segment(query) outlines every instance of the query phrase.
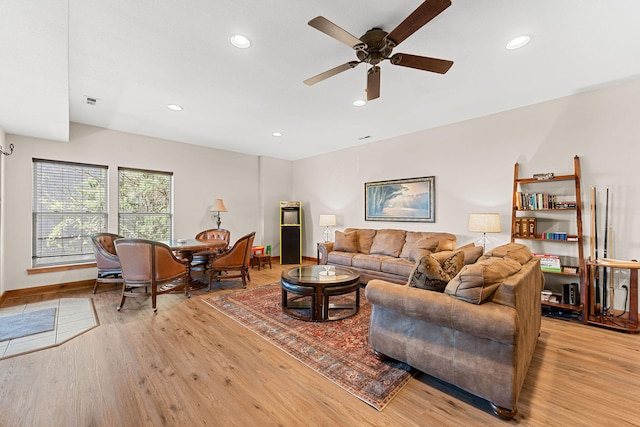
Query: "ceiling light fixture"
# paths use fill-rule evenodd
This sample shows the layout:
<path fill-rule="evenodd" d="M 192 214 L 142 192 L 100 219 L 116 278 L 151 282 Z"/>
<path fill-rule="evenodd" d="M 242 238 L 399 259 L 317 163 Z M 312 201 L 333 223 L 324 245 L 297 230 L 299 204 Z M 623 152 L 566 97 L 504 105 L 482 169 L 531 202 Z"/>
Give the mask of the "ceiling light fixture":
<path fill-rule="evenodd" d="M 272 136 L 276 137 L 280 137 L 284 135 L 280 132 L 274 132 L 273 131 Z"/>
<path fill-rule="evenodd" d="M 360 107 L 366 105 L 366 101 L 361 99 L 360 99 L 353 101 L 353 105 L 357 107 Z"/>
<path fill-rule="evenodd" d="M 528 44 L 531 40 L 532 37 L 528 35 L 522 35 L 517 37 L 516 37 L 507 43 L 506 48 L 508 50 L 513 50 L 521 48 Z"/>
<path fill-rule="evenodd" d="M 230 37 L 230 40 L 231 44 L 238 48 L 242 49 L 246 49 L 250 47 L 251 45 L 251 41 L 245 36 L 239 34 L 235 34 Z"/>
<path fill-rule="evenodd" d="M 167 108 L 173 111 L 179 111 L 183 110 L 183 107 L 179 105 L 175 104 L 169 104 L 168 103 Z"/>

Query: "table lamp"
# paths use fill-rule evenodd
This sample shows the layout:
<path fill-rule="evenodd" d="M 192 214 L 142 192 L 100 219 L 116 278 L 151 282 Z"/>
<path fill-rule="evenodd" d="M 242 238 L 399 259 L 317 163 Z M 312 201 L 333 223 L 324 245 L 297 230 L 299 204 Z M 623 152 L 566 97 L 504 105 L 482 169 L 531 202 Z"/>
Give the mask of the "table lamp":
<path fill-rule="evenodd" d="M 220 228 L 221 223 L 220 212 L 227 212 L 227 210 L 222 199 L 215 199 L 214 203 L 210 210 L 210 212 L 214 212 L 213 217 L 216 218 L 216 222 L 219 230 Z"/>
<path fill-rule="evenodd" d="M 500 217 L 498 213 L 471 213 L 469 219 L 469 223 L 468 227 L 469 231 L 478 232 L 483 233 L 482 242 L 483 240 L 483 252 L 486 252 L 486 233 L 497 233 L 501 232 L 500 221 Z"/>
<path fill-rule="evenodd" d="M 325 243 L 330 241 L 330 231 L 329 227 L 331 226 L 335 226 L 336 224 L 336 216 L 333 214 L 321 214 L 320 216 L 319 225 L 321 226 L 325 226 L 326 228 L 323 234 Z"/>

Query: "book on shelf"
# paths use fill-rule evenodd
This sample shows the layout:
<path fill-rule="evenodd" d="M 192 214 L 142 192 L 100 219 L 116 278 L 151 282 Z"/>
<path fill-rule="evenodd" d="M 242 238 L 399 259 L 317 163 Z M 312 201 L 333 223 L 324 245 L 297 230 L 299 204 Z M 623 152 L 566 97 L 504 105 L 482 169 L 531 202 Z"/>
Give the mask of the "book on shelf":
<path fill-rule="evenodd" d="M 555 177 L 554 173 L 538 173 L 533 175 L 533 178 L 539 180 L 543 180 L 550 179 Z"/>
<path fill-rule="evenodd" d="M 542 193 L 528 193 L 520 191 L 516 193 L 516 209 L 521 210 L 544 210 L 555 209 L 559 210 L 568 209 L 575 209 L 577 205 L 576 201 L 572 200 L 558 200 L 558 195 Z"/>
<path fill-rule="evenodd" d="M 533 217 L 521 217 L 515 219 L 515 236 L 520 237 L 536 237 L 537 220 Z"/>
<path fill-rule="evenodd" d="M 550 254 L 538 254 L 534 253 L 532 255 L 540 258 L 540 265 L 542 271 L 553 272 L 562 272 L 561 260 L 559 256 Z"/>

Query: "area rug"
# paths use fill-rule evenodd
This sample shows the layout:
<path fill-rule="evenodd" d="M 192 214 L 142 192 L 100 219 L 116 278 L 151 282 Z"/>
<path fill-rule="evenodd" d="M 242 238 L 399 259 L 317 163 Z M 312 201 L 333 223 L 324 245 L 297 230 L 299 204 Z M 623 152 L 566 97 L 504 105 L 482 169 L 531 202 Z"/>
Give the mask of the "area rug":
<path fill-rule="evenodd" d="M 276 283 L 235 293 L 212 297 L 203 301 L 244 326 L 363 401 L 380 411 L 386 406 L 409 381 L 414 372 L 408 365 L 392 361 L 382 362 L 375 357 L 367 342 L 371 307 L 364 296 L 364 290 L 361 289 L 361 307 L 356 315 L 346 319 L 328 322 L 307 322 L 294 319 L 283 313 L 281 309 L 281 293 L 280 284 Z"/>
<path fill-rule="evenodd" d="M 49 308 L 47 309 L 39 310 L 12 315 L 8 316 L 0 317 L 0 341 L 8 340 L 53 330 L 55 326 L 55 320 L 56 308 Z"/>

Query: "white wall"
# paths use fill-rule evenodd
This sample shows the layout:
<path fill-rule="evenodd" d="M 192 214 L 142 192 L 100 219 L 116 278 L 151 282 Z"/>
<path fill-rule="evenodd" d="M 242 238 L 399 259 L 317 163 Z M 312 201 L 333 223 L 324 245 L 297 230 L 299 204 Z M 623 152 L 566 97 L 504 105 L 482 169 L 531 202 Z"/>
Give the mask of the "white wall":
<path fill-rule="evenodd" d="M 291 184 L 292 180 L 292 162 L 263 156 L 260 158 L 261 170 L 260 168 L 263 199 L 265 202 L 262 210 L 264 226 L 263 240 L 257 244 L 265 245 L 272 245 L 272 255 L 279 255 L 280 251 L 280 201 L 287 200 L 292 200 Z"/>
<path fill-rule="evenodd" d="M 338 229 L 353 227 L 384 228 L 451 232 L 457 235 L 459 244 L 476 240 L 478 235 L 467 231 L 468 214 L 472 212 L 500 212 L 503 233 L 490 236 L 495 245 L 509 241 L 514 164 L 520 162 L 520 176 L 526 177 L 538 172 L 573 173 L 573 157 L 578 154 L 581 160 L 583 213 L 583 231 L 585 235 L 585 255 L 589 255 L 590 187 L 596 185 L 598 192 L 599 212 L 604 213 L 604 189 L 609 186 L 611 200 L 610 223 L 614 226 L 615 242 L 609 256 L 622 259 L 640 259 L 640 193 L 638 186 L 640 175 L 640 80 L 484 117 L 344 150 L 294 162 L 293 174 L 293 197 L 305 201 L 310 219 L 305 222 L 304 252 L 305 256 L 315 256 L 315 243 L 320 241 L 323 230 L 317 225 L 319 213 L 337 213 Z M 417 177 L 436 176 L 436 223 L 409 223 L 364 221 L 364 182 Z M 617 299 L 624 297 L 624 292 L 617 292 Z M 603 216 L 599 216 L 599 224 L 603 224 Z M 600 240 L 604 231 L 600 226 Z"/>
<path fill-rule="evenodd" d="M 4 165 L 6 156 L 0 154 L 0 295 L 4 294 L 4 270 L 3 265 L 4 257 L 1 255 L 5 253 L 4 246 L 4 223 L 3 219 L 4 205 L 4 183 L 5 181 L 4 176 L 5 170 Z M 3 150 L 8 149 L 6 145 L 6 136 L 4 130 L 0 127 L 0 145 Z"/>
<path fill-rule="evenodd" d="M 257 230 L 256 243 L 273 246 L 275 256 L 279 253 L 279 231 L 278 208 L 280 200 L 301 200 L 303 204 L 303 255 L 316 257 L 316 242 L 321 241 L 323 230 L 317 224 L 320 213 L 336 213 L 339 229 L 347 227 L 392 228 L 451 232 L 457 235 L 459 244 L 476 240 L 479 236 L 466 230 L 470 212 L 500 212 L 503 233 L 490 236 L 495 245 L 509 241 L 513 166 L 519 161 L 522 177 L 538 172 L 573 173 L 573 155 L 581 157 L 584 212 L 585 254 L 589 254 L 589 188 L 595 185 L 599 190 L 599 212 L 603 212 L 604 188 L 609 186 L 611 197 L 610 223 L 614 226 L 615 240 L 608 256 L 623 259 L 640 259 L 640 200 L 638 193 L 640 138 L 640 79 L 618 85 L 501 113 L 294 162 L 245 155 L 76 124 L 71 124 L 71 141 L 66 144 L 7 134 L 5 144 L 14 143 L 17 149 L 0 167 L 0 180 L 4 176 L 3 242 L 11 242 L 11 252 L 2 250 L 2 291 L 91 278 L 96 274 L 93 269 L 27 276 L 31 253 L 31 157 L 94 163 L 110 165 L 110 205 L 112 213 L 117 211 L 116 166 L 123 166 L 172 171 L 175 178 L 175 237 L 191 237 L 199 230 L 215 226 L 207 210 L 215 197 L 223 198 L 230 212 L 222 214 L 223 227 L 231 230 L 233 240 L 252 230 Z M 364 182 L 427 176 L 436 176 L 436 223 L 393 223 L 364 221 Z M 110 218 L 110 230 L 117 230 L 117 217 Z"/>
<path fill-rule="evenodd" d="M 38 158 L 109 165 L 109 230 L 117 233 L 117 166 L 174 172 L 174 238 L 193 237 L 199 231 L 216 226 L 209 210 L 215 198 L 222 198 L 229 212 L 222 214 L 222 227 L 230 230 L 232 242 L 248 232 L 257 231 L 256 242 L 264 241 L 262 205 L 278 207 L 280 193 L 290 193 L 290 179 L 276 179 L 268 183 L 268 191 L 260 198 L 261 161 L 257 156 L 241 154 L 71 123 L 70 142 L 64 143 L 7 134 L 7 142 L 15 145 L 14 154 L 6 160 L 2 171 L 6 178 L 4 199 L 5 205 L 3 220 L 5 242 L 11 242 L 11 251 L 1 251 L 5 267 L 3 291 L 95 278 L 96 269 L 85 269 L 34 275 L 27 275 L 27 269 L 31 267 L 31 220 L 32 158 Z M 283 161 L 268 161 L 264 173 L 268 176 L 273 168 L 279 173 L 290 174 L 291 163 Z M 274 232 L 269 229 L 269 240 Z"/>

